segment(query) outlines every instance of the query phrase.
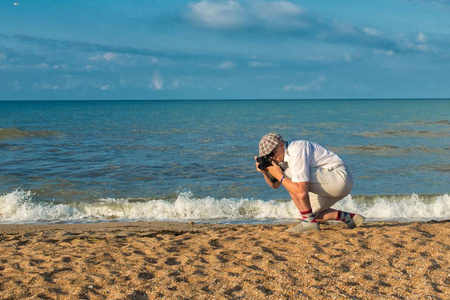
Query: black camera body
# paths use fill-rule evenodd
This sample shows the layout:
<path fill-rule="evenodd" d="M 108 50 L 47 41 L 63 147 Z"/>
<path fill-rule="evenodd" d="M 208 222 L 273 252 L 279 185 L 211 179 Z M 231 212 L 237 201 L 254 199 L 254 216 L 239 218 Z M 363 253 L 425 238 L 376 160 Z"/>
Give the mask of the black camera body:
<path fill-rule="evenodd" d="M 257 157 L 256 160 L 258 163 L 258 167 L 260 170 L 264 170 L 268 167 L 272 166 L 272 161 L 269 157 L 265 156 L 261 157 Z"/>

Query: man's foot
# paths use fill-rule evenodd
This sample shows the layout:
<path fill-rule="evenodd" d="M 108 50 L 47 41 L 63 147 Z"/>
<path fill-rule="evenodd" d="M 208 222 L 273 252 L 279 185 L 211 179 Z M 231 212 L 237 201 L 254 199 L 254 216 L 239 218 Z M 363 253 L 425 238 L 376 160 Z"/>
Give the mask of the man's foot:
<path fill-rule="evenodd" d="M 361 215 L 357 214 L 355 214 L 353 218 L 347 223 L 347 227 L 350 229 L 357 227 L 359 227 L 364 223 L 365 219 L 366 218 Z"/>
<path fill-rule="evenodd" d="M 294 233 L 302 233 L 308 231 L 320 231 L 319 224 L 314 222 L 301 222 L 301 223 L 293 227 L 287 229 L 285 232 Z"/>

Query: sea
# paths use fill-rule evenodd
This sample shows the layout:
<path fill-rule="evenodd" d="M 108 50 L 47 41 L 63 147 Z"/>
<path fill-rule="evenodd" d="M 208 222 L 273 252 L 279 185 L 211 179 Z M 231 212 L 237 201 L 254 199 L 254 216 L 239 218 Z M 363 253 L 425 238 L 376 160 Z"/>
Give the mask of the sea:
<path fill-rule="evenodd" d="M 335 208 L 362 214 L 370 221 L 424 221 L 450 219 L 449 185 L 450 179 L 450 99 L 415 99 L 341 100 L 306 100 L 116 101 L 0 101 L 0 224 L 117 222 L 126 221 L 165 221 L 215 223 L 268 223 L 293 221 L 301 217 L 284 188 L 274 190 L 266 185 L 261 174 L 255 171 L 254 157 L 258 154 L 258 142 L 265 133 L 274 132 L 281 134 L 285 140 L 301 139 L 314 141 L 337 153 L 348 165 L 355 181 L 352 193 L 336 204 Z"/>

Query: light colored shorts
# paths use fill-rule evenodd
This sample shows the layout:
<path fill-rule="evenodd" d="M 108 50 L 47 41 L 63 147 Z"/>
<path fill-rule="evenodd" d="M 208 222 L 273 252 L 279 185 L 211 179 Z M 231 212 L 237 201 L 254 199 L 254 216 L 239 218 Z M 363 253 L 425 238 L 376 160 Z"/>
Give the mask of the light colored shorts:
<path fill-rule="evenodd" d="M 313 213 L 316 214 L 333 206 L 337 202 L 347 196 L 351 192 L 353 185 L 353 180 L 351 175 L 346 166 L 341 165 L 330 169 L 322 169 L 310 168 L 310 173 L 309 194 L 311 206 Z"/>

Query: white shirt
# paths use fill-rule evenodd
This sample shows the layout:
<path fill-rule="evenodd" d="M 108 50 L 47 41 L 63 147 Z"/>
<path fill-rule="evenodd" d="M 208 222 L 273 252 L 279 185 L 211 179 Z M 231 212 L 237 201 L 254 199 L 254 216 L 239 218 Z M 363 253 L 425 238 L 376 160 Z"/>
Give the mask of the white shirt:
<path fill-rule="evenodd" d="M 285 148 L 285 154 L 284 161 L 288 166 L 284 173 L 294 182 L 310 182 L 310 168 L 328 169 L 336 167 L 340 165 L 345 165 L 344 161 L 331 151 L 320 145 L 310 141 L 300 140 L 291 140 Z"/>

